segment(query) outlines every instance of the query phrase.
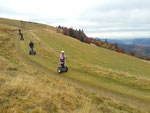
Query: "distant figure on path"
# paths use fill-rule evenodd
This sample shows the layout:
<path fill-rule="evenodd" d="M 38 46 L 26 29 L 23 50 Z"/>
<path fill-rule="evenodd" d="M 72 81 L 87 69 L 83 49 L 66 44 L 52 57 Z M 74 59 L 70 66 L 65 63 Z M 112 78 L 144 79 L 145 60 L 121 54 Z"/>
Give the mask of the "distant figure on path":
<path fill-rule="evenodd" d="M 35 55 L 36 54 L 36 50 L 35 52 L 33 48 L 34 48 L 34 45 L 32 41 L 30 41 L 29 45 L 31 49 L 29 52 L 30 55 L 33 54 Z"/>
<path fill-rule="evenodd" d="M 33 51 L 34 45 L 32 41 L 30 41 L 29 45 L 31 49 L 31 51 Z"/>

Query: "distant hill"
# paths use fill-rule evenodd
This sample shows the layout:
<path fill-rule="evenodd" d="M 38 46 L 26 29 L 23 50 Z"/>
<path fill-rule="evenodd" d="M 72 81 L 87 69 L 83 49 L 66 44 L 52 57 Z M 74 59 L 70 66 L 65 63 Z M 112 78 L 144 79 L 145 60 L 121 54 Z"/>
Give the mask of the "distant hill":
<path fill-rule="evenodd" d="M 100 39 L 100 40 L 105 41 L 107 40 L 109 43 L 113 43 L 126 44 L 132 44 L 132 40 L 131 39 L 127 40 L 129 39 Z"/>
<path fill-rule="evenodd" d="M 138 55 L 146 57 L 150 57 L 150 46 L 136 45 L 130 45 L 122 44 L 118 44 L 119 47 L 129 52 L 133 52 Z"/>
<path fill-rule="evenodd" d="M 140 56 L 149 57 L 150 57 L 150 38 L 140 38 L 136 39 L 102 39 L 100 40 L 105 41 L 107 40 L 107 42 L 112 43 L 117 43 L 119 48 L 121 48 L 127 51 L 128 52 L 133 52 L 138 55 Z"/>
<path fill-rule="evenodd" d="M 138 39 L 134 39 L 132 40 L 132 44 L 139 45 L 145 45 L 150 46 L 150 38 L 142 38 Z"/>
<path fill-rule="evenodd" d="M 137 45 L 141 45 L 150 46 L 150 38 L 139 38 L 135 39 L 108 39 L 106 40 L 110 43 L 114 43 L 125 44 Z M 103 41 L 105 41 L 105 39 L 100 39 Z"/>

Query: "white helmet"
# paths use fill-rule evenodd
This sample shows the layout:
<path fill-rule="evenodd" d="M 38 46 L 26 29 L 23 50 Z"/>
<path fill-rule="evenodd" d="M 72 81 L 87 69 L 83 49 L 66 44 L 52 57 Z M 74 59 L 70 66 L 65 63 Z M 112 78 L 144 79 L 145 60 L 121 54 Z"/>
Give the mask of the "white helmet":
<path fill-rule="evenodd" d="M 61 53 L 64 53 L 64 51 L 61 51 Z"/>

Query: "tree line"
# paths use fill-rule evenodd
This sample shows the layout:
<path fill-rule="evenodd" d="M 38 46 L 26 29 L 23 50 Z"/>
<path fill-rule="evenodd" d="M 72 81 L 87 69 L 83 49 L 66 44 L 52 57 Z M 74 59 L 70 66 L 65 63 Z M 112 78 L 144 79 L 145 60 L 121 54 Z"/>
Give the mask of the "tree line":
<path fill-rule="evenodd" d="M 133 52 L 128 52 L 123 49 L 118 47 L 117 43 L 113 43 L 113 44 L 107 42 L 107 40 L 103 41 L 97 38 L 91 38 L 87 36 L 86 35 L 83 30 L 83 29 L 76 30 L 72 28 L 70 28 L 64 27 L 59 25 L 57 28 L 58 28 L 57 32 L 60 32 L 60 29 L 62 29 L 62 33 L 67 36 L 69 36 L 76 39 L 81 40 L 79 41 L 84 42 L 89 44 L 93 44 L 99 47 L 101 47 L 111 50 L 121 53 L 126 54 L 132 56 L 134 56 L 141 59 L 150 61 L 150 58 L 144 57 L 145 56 L 140 56 L 136 54 Z"/>

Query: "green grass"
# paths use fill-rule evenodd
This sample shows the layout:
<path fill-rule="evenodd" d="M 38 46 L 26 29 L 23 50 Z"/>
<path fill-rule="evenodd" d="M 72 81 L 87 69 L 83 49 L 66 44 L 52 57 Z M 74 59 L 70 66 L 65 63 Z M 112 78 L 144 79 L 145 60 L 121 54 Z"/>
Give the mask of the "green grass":
<path fill-rule="evenodd" d="M 105 49 L 82 43 L 77 40 L 73 39 L 70 39 L 70 37 L 62 36 L 64 35 L 59 35 L 55 33 L 41 32 L 39 31 L 34 33 L 38 34 L 36 35 L 39 37 L 57 52 L 59 53 L 60 51 L 64 49 L 65 50 L 68 57 L 75 57 L 72 59 L 75 59 L 78 64 L 77 60 L 78 61 L 82 63 L 82 64 L 95 66 L 96 65 L 102 67 L 111 69 L 119 71 L 122 71 L 141 76 L 148 76 L 146 77 L 150 78 L 150 72 L 149 67 L 150 69 L 150 64 L 143 62 L 136 58 L 118 53 Z"/>
<path fill-rule="evenodd" d="M 1 76 L 2 82 L 4 81 L 8 83 L 1 86 L 5 87 L 11 85 L 15 88 L 19 88 L 19 96 L 22 90 L 26 92 L 22 93 L 25 95 L 29 93 L 25 88 L 35 91 L 35 93 L 31 92 L 31 97 L 27 97 L 33 99 L 30 104 L 28 101 L 30 100 L 25 101 L 25 105 L 22 105 L 24 111 L 29 110 L 29 111 L 34 109 L 38 111 L 42 110 L 47 111 L 43 108 L 37 108 L 37 105 L 33 106 L 33 102 L 36 100 L 43 99 L 43 97 L 32 97 L 37 91 L 41 96 L 44 91 L 44 94 L 49 93 L 44 90 L 44 86 L 48 91 L 49 87 L 51 90 L 55 89 L 60 89 L 61 85 L 65 84 L 65 81 L 60 84 L 61 80 L 54 81 L 56 87 L 49 83 L 47 85 L 46 81 L 52 81 L 56 78 L 52 76 L 47 77 L 39 70 L 36 72 L 33 65 L 37 65 L 39 69 L 45 68 L 54 76 L 69 77 L 71 81 L 69 82 L 77 81 L 83 85 L 88 87 L 92 86 L 98 88 L 95 90 L 106 90 L 110 94 L 118 96 L 126 102 L 120 102 L 120 107 L 113 101 L 106 102 L 105 104 L 100 104 L 98 101 L 98 104 L 92 104 L 91 100 L 92 101 L 95 96 L 86 97 L 83 92 L 82 96 L 85 96 L 83 100 L 91 99 L 86 102 L 81 99 L 80 101 L 78 97 L 81 94 L 77 93 L 76 95 L 73 94 L 76 87 L 71 85 L 71 89 L 74 90 L 70 92 L 72 97 L 65 101 L 66 106 L 71 111 L 77 110 L 77 106 L 81 106 L 83 109 L 75 112 L 86 112 L 86 110 L 90 112 L 91 109 L 90 106 L 97 106 L 93 109 L 96 113 L 99 108 L 101 112 L 121 112 L 121 110 L 125 110 L 127 112 L 132 112 L 133 109 L 136 113 L 139 108 L 131 108 L 121 104 L 123 103 L 132 104 L 132 102 L 127 101 L 123 98 L 128 98 L 128 100 L 138 101 L 135 106 L 141 105 L 143 109 L 148 109 L 150 102 L 150 64 L 134 57 L 129 56 L 112 51 L 102 48 L 83 43 L 73 38 L 56 33 L 56 29 L 53 27 L 41 24 L 18 21 L 6 19 L 0 19 L 0 37 L 4 37 L 6 38 L 1 38 L 0 42 L 4 43 L 9 42 L 12 36 L 11 43 L 5 46 L 5 49 L 2 45 L 1 56 L 6 57 L 11 60 L 6 62 L 12 62 L 16 67 L 7 68 L 12 70 L 17 68 L 16 73 L 12 74 L 13 76 L 16 75 L 16 77 L 11 80 L 10 85 L 7 79 L 13 77 L 8 73 L 3 73 L 9 77 L 7 78 Z M 56 70 L 59 65 L 59 55 L 62 49 L 68 58 L 66 62 L 69 68 L 69 72 L 59 75 Z M 51 102 L 55 112 L 60 111 L 64 109 L 59 107 L 59 101 L 63 106 L 63 102 L 59 100 L 59 96 L 53 99 L 58 102 Z M 32 56 L 28 55 L 29 51 L 29 43 L 31 39 L 35 44 L 35 49 L 38 55 Z M 18 38 L 18 29 L 21 28 L 24 35 L 25 41 L 19 41 L 17 46 L 14 39 Z M 23 55 L 24 58 L 31 62 L 31 66 L 26 65 L 25 61 L 17 60 L 20 58 L 15 54 L 18 52 Z M 31 80 L 31 84 L 27 84 L 21 80 L 27 80 L 28 76 Z M 16 46 L 18 49 L 18 51 L 13 50 L 7 51 L 10 45 L 11 48 Z M 44 96 L 43 104 L 45 107 L 46 99 L 50 97 Z M 20 61 L 24 68 L 21 72 L 19 66 Z M 38 88 L 42 85 L 43 90 Z M 9 91 L 3 90 L 4 94 Z M 69 97 L 63 95 L 64 99 Z M 60 92 L 60 94 L 65 93 L 66 91 Z M 65 88 L 69 88 L 69 86 L 65 85 Z M 83 108 L 83 103 L 87 104 Z M 74 102 L 77 99 L 79 103 Z M 64 111 L 68 111 L 66 107 L 65 109 Z M 70 100 L 71 98 L 75 99 L 75 100 Z M 27 71 L 31 69 L 31 72 Z M 106 101 L 104 98 L 102 101 Z M 69 106 L 70 103 L 73 106 Z M 38 85 L 39 82 L 43 82 L 41 83 Z M 34 85 L 36 87 L 34 90 Z M 18 75 L 21 73 L 21 76 Z M 52 93 L 56 94 L 57 92 Z M 67 105 L 68 100 L 69 104 Z M 4 69 L 7 67 L 3 67 Z M 68 96 L 69 92 L 67 92 Z M 41 105 L 40 101 L 38 101 Z M 14 55 L 10 54 L 13 53 Z M 86 109 L 84 108 L 89 107 Z M 79 104 L 81 102 L 81 105 Z"/>

